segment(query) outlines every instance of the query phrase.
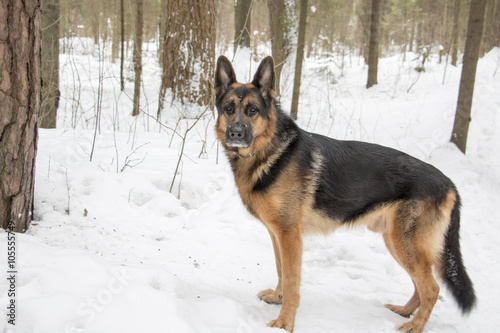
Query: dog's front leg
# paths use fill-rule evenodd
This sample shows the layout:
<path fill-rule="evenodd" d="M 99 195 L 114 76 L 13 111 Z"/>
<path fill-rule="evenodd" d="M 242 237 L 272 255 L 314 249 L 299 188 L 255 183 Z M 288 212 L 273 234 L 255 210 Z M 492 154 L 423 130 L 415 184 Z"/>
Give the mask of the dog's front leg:
<path fill-rule="evenodd" d="M 300 284 L 301 266 L 303 245 L 302 242 L 302 233 L 298 224 L 284 230 L 278 230 L 275 235 L 275 241 L 277 242 L 281 259 L 282 302 L 283 306 L 277 319 L 270 322 L 267 326 L 282 328 L 290 332 L 293 330 L 296 312 L 299 304 L 300 299 L 299 290 Z"/>
<path fill-rule="evenodd" d="M 275 256 L 276 266 L 278 277 L 278 283 L 276 289 L 268 289 L 261 291 L 258 295 L 259 298 L 267 303 L 272 304 L 282 304 L 282 274 L 281 255 L 280 246 L 278 241 L 276 237 L 271 230 L 268 229 L 272 242 Z"/>

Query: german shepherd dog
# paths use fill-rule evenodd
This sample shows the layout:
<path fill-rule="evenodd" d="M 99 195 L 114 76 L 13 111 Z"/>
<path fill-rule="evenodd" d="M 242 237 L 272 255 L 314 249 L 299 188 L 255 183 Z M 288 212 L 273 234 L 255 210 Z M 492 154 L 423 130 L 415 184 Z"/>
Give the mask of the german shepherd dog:
<path fill-rule="evenodd" d="M 440 289 L 433 275 L 433 268 L 449 289 L 465 315 L 472 309 L 476 299 L 471 281 L 463 264 L 459 242 L 460 210 L 460 197 L 452 181 L 435 168 L 402 152 L 374 144 L 352 141 L 340 141 L 302 130 L 281 110 L 275 98 L 275 75 L 273 57 L 267 57 L 262 61 L 251 83 L 238 83 L 232 65 L 226 57 L 220 56 L 217 63 L 214 88 L 218 113 L 216 133 L 229 160 L 241 198 L 248 211 L 267 227 L 273 244 L 279 281 L 276 288 L 262 291 L 258 295 L 264 302 L 282 304 L 279 316 L 267 325 L 292 331 L 300 296 L 299 291 L 304 233 L 328 233 L 341 226 L 366 225 L 370 230 L 381 233 L 389 251 L 410 276 L 415 286 L 413 295 L 405 306 L 385 305 L 391 310 L 404 317 L 409 317 L 418 309 L 413 319 L 399 327 L 398 331 L 416 333 L 422 331 L 438 298 Z"/>

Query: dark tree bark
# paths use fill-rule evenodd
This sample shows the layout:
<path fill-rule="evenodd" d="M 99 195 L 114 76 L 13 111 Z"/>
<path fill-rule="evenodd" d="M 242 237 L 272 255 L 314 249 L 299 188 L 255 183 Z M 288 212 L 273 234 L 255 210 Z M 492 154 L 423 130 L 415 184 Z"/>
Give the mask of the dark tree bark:
<path fill-rule="evenodd" d="M 23 232 L 27 230 L 31 222 L 33 207 L 33 198 L 35 167 L 35 161 L 37 146 L 38 117 L 41 106 L 41 0 L 0 0 L 0 185 L 0 223 L 2 228 L 6 228 L 9 222 L 14 222 L 14 231 Z"/>
<path fill-rule="evenodd" d="M 471 108 L 473 96 L 476 71 L 480 48 L 485 14 L 486 0 L 472 0 L 471 3 L 463 63 L 456 113 L 451 139 L 450 141 L 456 144 L 459 149 L 465 154 L 469 124 L 471 120 Z"/>
<path fill-rule="evenodd" d="M 451 63 L 452 65 L 457 66 L 458 53 L 458 40 L 459 28 L 460 6 L 460 0 L 455 0 L 454 9 L 453 29 L 452 32 L 452 44 L 451 59 L 452 57 Z"/>
<path fill-rule="evenodd" d="M 308 4 L 308 0 L 301 0 L 300 5 L 300 17 L 299 22 L 298 41 L 296 59 L 294 81 L 292 100 L 291 109 L 291 117 L 295 120 L 297 120 L 300 90 L 301 81 L 302 65 L 304 56 L 305 38 L 307 20 Z"/>
<path fill-rule="evenodd" d="M 235 19 L 235 29 L 234 48 L 235 53 L 238 47 L 239 46 L 250 47 L 251 11 L 252 4 L 252 0 L 236 0 L 234 19 Z"/>
<path fill-rule="evenodd" d="M 59 55 L 59 0 L 44 0 L 42 18 L 42 73 L 42 101 L 41 110 L 39 118 L 39 127 L 44 128 L 55 128 L 60 93 L 59 88 L 59 63 L 58 59 Z"/>
<path fill-rule="evenodd" d="M 196 103 L 200 105 L 210 105 L 212 98 L 212 88 L 211 81 L 214 73 L 216 26 L 215 22 L 216 8 L 216 0 L 180 0 L 178 1 L 168 1 L 165 40 L 163 48 L 164 56 L 162 81 L 160 91 L 158 116 L 163 106 L 166 89 L 171 89 L 174 99 L 178 99 L 183 103 Z"/>
<path fill-rule="evenodd" d="M 133 106 L 133 110 L 132 115 L 135 116 L 139 114 L 140 108 L 140 91 L 142 68 L 142 46 L 143 24 L 143 0 L 136 0 L 136 13 L 135 32 L 134 51 L 133 58 L 135 77 L 134 91 Z"/>
<path fill-rule="evenodd" d="M 377 81 L 378 69 L 379 38 L 380 16 L 380 8 L 381 0 L 372 0 L 371 20 L 370 27 L 370 38 L 369 49 L 368 72 L 367 89 L 378 83 Z"/>
<path fill-rule="evenodd" d="M 282 71 L 283 65 L 290 52 L 290 46 L 289 37 L 290 33 L 289 28 L 290 24 L 287 11 L 284 0 L 268 0 L 269 16 L 270 34 L 272 46 L 272 54 L 275 63 L 276 85 L 276 91 L 279 96 L 280 92 L 281 72 Z"/>

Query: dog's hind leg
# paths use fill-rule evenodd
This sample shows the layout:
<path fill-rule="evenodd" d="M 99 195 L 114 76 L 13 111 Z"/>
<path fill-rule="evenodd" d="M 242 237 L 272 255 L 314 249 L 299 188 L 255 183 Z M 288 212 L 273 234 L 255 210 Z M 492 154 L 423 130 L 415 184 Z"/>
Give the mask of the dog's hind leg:
<path fill-rule="evenodd" d="M 413 295 L 405 306 L 386 305 L 386 307 L 403 316 L 408 318 L 418 307 L 418 310 L 411 321 L 400 326 L 398 330 L 402 332 L 420 333 L 423 329 L 429 318 L 433 308 L 438 299 L 439 291 L 439 287 L 432 273 L 432 261 L 428 260 L 425 252 L 419 251 L 416 247 L 412 249 L 407 248 L 403 250 L 402 244 L 394 244 L 401 252 L 397 251 L 397 260 L 409 274 L 413 281 L 415 286 L 415 290 Z M 400 238 L 393 243 L 397 243 L 402 239 Z M 386 239 L 386 243 L 393 242 L 393 240 L 387 241 Z M 404 260 L 403 256 L 411 260 Z"/>
<path fill-rule="evenodd" d="M 412 320 L 402 325 L 398 329 L 402 332 L 421 333 L 430 316 L 433 308 L 439 296 L 439 287 L 432 273 L 432 269 L 430 263 L 427 263 L 415 268 L 410 274 L 414 280 L 420 296 L 420 307 Z"/>
<path fill-rule="evenodd" d="M 259 298 L 267 303 L 272 304 L 282 304 L 282 274 L 281 257 L 281 253 L 278 241 L 271 231 L 270 229 L 269 231 L 272 241 L 275 256 L 277 273 L 278 275 L 278 284 L 275 290 L 269 289 L 261 291 L 258 295 Z"/>
<path fill-rule="evenodd" d="M 424 204 L 416 202 L 407 202 L 399 204 L 389 227 L 383 235 L 388 248 L 400 265 L 408 272 L 414 283 L 415 289 L 414 295 L 405 306 L 386 306 L 400 315 L 408 316 L 418 308 L 417 312 L 411 321 L 400 326 L 398 330 L 402 332 L 421 333 L 428 320 L 439 295 L 439 287 L 432 273 L 432 266 L 435 260 L 436 252 L 441 247 L 434 245 L 443 241 L 434 227 L 438 222 L 432 222 L 433 212 L 425 210 L 430 208 Z"/>

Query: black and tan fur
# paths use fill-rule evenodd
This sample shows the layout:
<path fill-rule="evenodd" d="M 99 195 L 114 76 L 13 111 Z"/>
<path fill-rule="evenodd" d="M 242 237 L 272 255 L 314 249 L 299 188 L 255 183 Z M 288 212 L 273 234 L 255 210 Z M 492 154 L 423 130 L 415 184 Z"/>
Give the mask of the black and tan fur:
<path fill-rule="evenodd" d="M 449 289 L 464 313 L 470 312 L 475 302 L 473 286 L 462 262 L 459 244 L 460 198 L 454 184 L 437 169 L 404 153 L 378 145 L 352 141 L 339 141 L 299 129 L 295 123 L 281 111 L 275 99 L 275 76 L 273 59 L 269 56 L 262 61 L 251 84 L 237 83 L 233 68 L 227 58 L 222 56 L 218 59 L 215 80 L 216 105 L 218 110 L 216 133 L 229 159 L 240 196 L 247 209 L 267 227 L 273 243 L 279 280 L 277 287 L 259 293 L 260 298 L 269 303 L 282 303 L 282 309 L 277 319 L 270 322 L 269 326 L 282 328 L 292 331 L 300 296 L 299 292 L 303 235 L 309 233 L 328 233 L 342 226 L 366 225 L 370 230 L 381 233 L 389 251 L 400 265 L 408 272 L 415 285 L 414 294 L 405 306 L 386 305 L 389 309 L 405 317 L 415 314 L 412 320 L 399 327 L 399 331 L 416 333 L 422 331 L 438 298 L 439 287 L 432 273 L 433 267 Z"/>

